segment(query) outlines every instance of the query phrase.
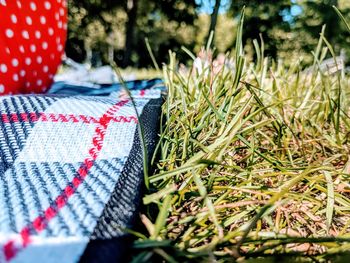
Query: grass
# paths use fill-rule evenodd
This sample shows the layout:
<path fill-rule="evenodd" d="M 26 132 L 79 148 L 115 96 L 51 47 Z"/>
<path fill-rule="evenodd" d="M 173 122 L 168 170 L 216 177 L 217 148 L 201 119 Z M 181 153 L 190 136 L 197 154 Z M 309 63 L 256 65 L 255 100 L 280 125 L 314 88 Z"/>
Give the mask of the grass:
<path fill-rule="evenodd" d="M 350 100 L 349 77 L 341 70 L 334 74 L 327 70 L 322 70 L 320 66 L 326 56 L 335 56 L 331 46 L 324 37 L 324 28 L 314 54 L 314 63 L 311 71 L 302 71 L 299 61 L 286 68 L 282 62 L 272 63 L 264 56 L 263 43 L 254 42 L 257 60 L 251 63 L 245 61 L 242 45 L 243 15 L 237 37 L 236 51 L 233 57 L 227 55 L 226 60 L 230 65 L 215 69 L 213 61 L 207 59 L 207 65 L 201 72 L 193 68 L 186 70 L 180 69 L 175 53 L 170 53 L 170 63 L 162 68 L 168 93 L 163 109 L 163 125 L 157 150 L 158 158 L 152 158 L 156 172 L 147 178 L 151 189 L 144 198 L 145 212 L 140 216 L 145 228 L 144 233 L 136 233 L 138 239 L 134 245 L 136 253 L 132 262 L 213 262 L 252 261 L 273 262 L 280 259 L 302 262 L 326 261 L 330 258 L 341 261 L 350 248 L 350 142 Z M 208 44 L 206 51 L 208 58 L 211 51 Z"/>

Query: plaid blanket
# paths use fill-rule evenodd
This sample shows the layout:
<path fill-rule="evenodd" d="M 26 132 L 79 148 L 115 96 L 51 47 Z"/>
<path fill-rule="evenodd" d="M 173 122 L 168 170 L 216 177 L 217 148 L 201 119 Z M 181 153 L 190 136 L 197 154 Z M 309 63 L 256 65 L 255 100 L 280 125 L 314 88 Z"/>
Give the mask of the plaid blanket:
<path fill-rule="evenodd" d="M 88 82 L 56 81 L 51 87 L 48 92 L 50 94 L 78 95 L 102 95 L 106 96 L 116 91 L 120 91 L 126 86 L 130 90 L 136 91 L 139 90 L 148 90 L 151 88 L 157 87 L 156 91 L 157 90 L 164 90 L 164 84 L 162 79 L 157 79 L 137 80 L 131 81 L 127 81 L 123 84 L 119 83 L 107 84 L 99 84 Z"/>
<path fill-rule="evenodd" d="M 100 258 L 105 262 L 119 260 L 125 251 L 121 244 L 125 244 L 120 238 L 125 237 L 124 229 L 132 226 L 139 200 L 142 186 L 142 150 L 137 127 L 138 121 L 134 107 L 128 98 L 119 99 L 119 93 L 115 93 L 108 97 L 78 96 L 10 96 L 0 97 L 0 244 L 0 262 L 72 262 L 83 261 L 98 262 Z M 150 155 L 153 151 L 156 144 L 161 102 L 159 91 L 133 91 L 137 111 L 141 114 L 141 120 L 145 129 L 146 144 Z"/>

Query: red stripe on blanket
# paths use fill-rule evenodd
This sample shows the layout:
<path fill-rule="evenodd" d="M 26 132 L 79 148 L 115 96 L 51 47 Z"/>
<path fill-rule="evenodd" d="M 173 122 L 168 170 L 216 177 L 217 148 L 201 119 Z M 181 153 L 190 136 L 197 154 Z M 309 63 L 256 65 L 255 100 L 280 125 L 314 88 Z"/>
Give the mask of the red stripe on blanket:
<path fill-rule="evenodd" d="M 61 208 L 63 208 L 67 203 L 69 198 L 76 192 L 77 188 L 81 185 L 98 156 L 102 149 L 106 131 L 110 123 L 119 117 L 114 117 L 115 113 L 129 101 L 125 100 L 117 103 L 108 110 L 98 121 L 98 125 L 95 130 L 95 133 L 92 139 L 93 146 L 89 151 L 90 157 L 86 158 L 83 163 L 77 171 L 77 173 L 70 184 L 66 186 L 64 190 L 46 210 L 31 223 L 25 227 L 20 232 L 22 243 L 22 247 L 15 246 L 15 240 L 9 240 L 3 247 L 3 249 L 6 261 L 9 261 L 15 258 L 17 254 L 31 243 L 31 235 L 34 232 L 39 233 L 46 228 L 50 220 L 56 216 Z"/>
<path fill-rule="evenodd" d="M 81 122 L 87 124 L 97 124 L 101 122 L 94 117 L 90 116 L 82 115 L 66 114 L 44 113 L 11 113 L 9 114 L 0 114 L 0 120 L 4 123 L 30 122 L 56 122 L 69 123 L 67 122 L 75 123 L 79 123 Z M 131 116 L 127 117 L 125 116 L 116 116 L 111 119 L 111 121 L 121 123 L 129 123 L 131 122 L 138 123 L 137 116 Z"/>

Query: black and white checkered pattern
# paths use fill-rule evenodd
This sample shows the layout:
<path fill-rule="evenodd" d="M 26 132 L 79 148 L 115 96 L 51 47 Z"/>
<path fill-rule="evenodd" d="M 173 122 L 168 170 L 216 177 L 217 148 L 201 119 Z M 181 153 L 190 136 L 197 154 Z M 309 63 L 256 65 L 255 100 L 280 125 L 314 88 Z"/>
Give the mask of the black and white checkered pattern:
<path fill-rule="evenodd" d="M 109 97 L 12 96 L 0 97 L 0 246 L 0 262 L 78 262 L 82 254 L 96 253 L 92 240 L 113 238 L 123 235 L 120 229 L 131 226 L 132 219 L 137 208 L 140 187 L 142 183 L 142 166 L 130 172 L 130 166 L 142 164 L 142 158 L 140 145 L 137 134 L 137 121 L 135 109 L 129 99 L 119 100 L 117 94 Z M 151 152 L 155 145 L 160 103 L 159 92 L 148 93 L 143 91 L 138 94 L 134 94 L 137 110 L 141 115 L 150 136 L 147 144 Z M 121 225 L 118 230 L 111 226 Z M 146 119 L 152 119 L 149 126 Z"/>

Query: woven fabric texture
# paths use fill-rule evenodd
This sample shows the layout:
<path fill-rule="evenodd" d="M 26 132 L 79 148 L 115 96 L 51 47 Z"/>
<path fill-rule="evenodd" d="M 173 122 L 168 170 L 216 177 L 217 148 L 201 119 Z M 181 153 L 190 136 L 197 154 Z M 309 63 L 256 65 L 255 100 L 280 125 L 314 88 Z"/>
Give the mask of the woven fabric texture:
<path fill-rule="evenodd" d="M 83 254 L 82 261 L 86 261 L 88 254 L 98 258 L 103 255 L 95 252 L 97 247 L 106 254 L 112 254 L 121 238 L 127 238 L 124 234 L 123 229 L 131 226 L 136 212 L 142 181 L 142 151 L 137 130 L 138 119 L 132 102 L 127 98 L 113 94 L 109 97 L 73 96 L 10 96 L 0 97 L 0 244 L 0 262 L 78 262 Z M 135 104 L 146 131 L 146 140 L 150 156 L 153 151 L 156 140 L 160 104 L 159 93 L 140 91 L 135 95 Z M 108 256 L 104 263 L 116 259 Z"/>
<path fill-rule="evenodd" d="M 53 84 L 48 92 L 50 94 L 78 95 L 102 95 L 106 96 L 113 92 L 122 90 L 126 86 L 130 90 L 146 90 L 157 86 L 158 90 L 164 88 L 163 79 L 154 79 L 144 80 L 126 81 L 123 85 L 122 83 L 104 84 L 93 84 L 89 82 L 76 82 L 58 81 Z"/>
<path fill-rule="evenodd" d="M 131 228 L 136 218 L 139 216 L 137 212 L 141 197 L 143 182 L 143 155 L 142 146 L 138 130 L 136 130 L 133 145 L 123 170 L 112 195 L 103 212 L 92 234 L 88 245 L 81 260 L 83 262 L 128 262 L 130 259 L 129 249 L 132 241 L 124 231 L 126 229 Z M 162 99 L 151 99 L 144 108 L 140 120 L 143 125 L 145 142 L 147 149 L 149 164 L 158 140 L 158 136 L 157 132 L 159 129 Z"/>

